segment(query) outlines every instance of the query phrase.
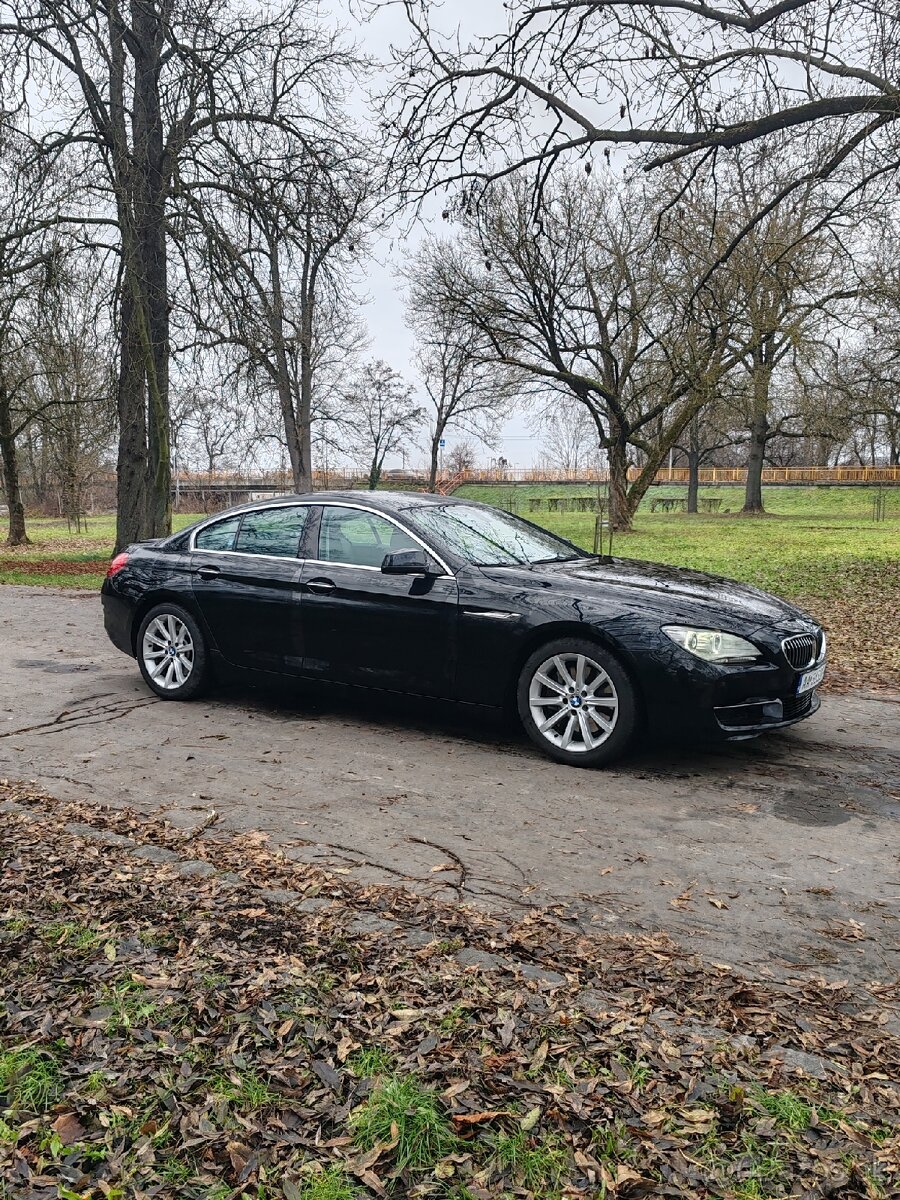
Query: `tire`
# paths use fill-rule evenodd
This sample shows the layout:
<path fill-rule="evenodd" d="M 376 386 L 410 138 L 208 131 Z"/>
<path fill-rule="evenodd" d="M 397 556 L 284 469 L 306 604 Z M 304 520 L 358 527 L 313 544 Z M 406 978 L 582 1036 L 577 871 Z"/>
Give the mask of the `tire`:
<path fill-rule="evenodd" d="M 638 707 L 634 688 L 618 660 L 597 642 L 586 638 L 566 637 L 545 643 L 532 653 L 522 668 L 517 685 L 517 707 L 521 722 L 530 739 L 548 756 L 567 765 L 589 767 L 607 764 L 624 754 L 635 734 L 638 723 Z M 581 686 L 575 688 L 581 670 Z"/>
<path fill-rule="evenodd" d="M 148 686 L 160 697 L 167 700 L 186 700 L 197 696 L 207 686 L 209 674 L 209 658 L 202 633 L 194 617 L 178 604 L 166 602 L 156 606 L 144 616 L 139 629 L 136 645 L 136 654 L 141 673 Z"/>

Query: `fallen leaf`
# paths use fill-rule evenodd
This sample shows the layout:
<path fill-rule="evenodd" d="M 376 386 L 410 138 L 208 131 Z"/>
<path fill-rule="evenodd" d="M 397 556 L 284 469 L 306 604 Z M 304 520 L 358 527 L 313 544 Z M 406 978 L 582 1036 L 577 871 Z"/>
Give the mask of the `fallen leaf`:
<path fill-rule="evenodd" d="M 52 1123 L 51 1127 L 64 1145 L 71 1145 L 80 1141 L 84 1138 L 86 1131 L 74 1113 L 69 1112 L 61 1115 Z"/>
<path fill-rule="evenodd" d="M 495 1119 L 501 1116 L 508 1116 L 513 1115 L 507 1110 L 487 1110 L 473 1113 L 454 1114 L 451 1119 L 457 1126 L 462 1128 L 487 1122 Z"/>

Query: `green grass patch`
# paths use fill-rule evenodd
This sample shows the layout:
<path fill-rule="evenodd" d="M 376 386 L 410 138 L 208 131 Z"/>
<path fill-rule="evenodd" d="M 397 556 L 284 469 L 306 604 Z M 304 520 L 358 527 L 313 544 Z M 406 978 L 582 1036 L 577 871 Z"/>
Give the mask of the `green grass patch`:
<path fill-rule="evenodd" d="M 298 1196 L 299 1200 L 356 1200 L 358 1194 L 349 1179 L 344 1169 L 339 1166 L 331 1166 L 299 1186 Z"/>
<path fill-rule="evenodd" d="M 754 1089 L 751 1095 L 756 1102 L 775 1122 L 778 1127 L 792 1133 L 799 1133 L 809 1128 L 813 1118 L 813 1109 L 808 1103 L 791 1091 L 771 1092 L 761 1089 Z"/>
<path fill-rule="evenodd" d="M 622 1119 L 615 1119 L 593 1129 L 591 1136 L 592 1147 L 599 1160 L 611 1164 L 633 1162 L 636 1156 L 636 1150 L 625 1123 Z"/>
<path fill-rule="evenodd" d="M 567 1157 L 563 1142 L 556 1134 L 534 1138 L 521 1129 L 512 1134 L 502 1133 L 498 1134 L 495 1142 L 494 1163 L 498 1169 L 537 1194 L 545 1197 L 558 1192 L 567 1161 Z"/>
<path fill-rule="evenodd" d="M 6 1106 L 12 1110 L 33 1113 L 43 1113 L 54 1104 L 62 1090 L 59 1067 L 55 1057 L 47 1051 L 35 1048 L 23 1048 L 0 1053 L 0 1094 L 5 1095 Z"/>
<path fill-rule="evenodd" d="M 269 1088 L 263 1079 L 253 1071 L 234 1070 L 227 1075 L 220 1075 L 213 1078 L 209 1089 L 215 1097 L 245 1112 L 254 1112 L 269 1105 L 277 1099 L 277 1094 Z"/>
<path fill-rule="evenodd" d="M 102 939 L 101 935 L 94 929 L 89 926 L 81 925 L 76 922 L 55 921 L 41 927 L 38 932 L 38 936 L 47 944 L 60 948 L 66 947 L 75 950 L 82 951 L 92 949 L 98 946 Z"/>
<path fill-rule="evenodd" d="M 392 1070 L 393 1058 L 390 1052 L 379 1046 L 361 1047 L 350 1055 L 346 1063 L 357 1078 L 364 1078 L 375 1077 L 388 1074 Z"/>
<path fill-rule="evenodd" d="M 130 980 L 123 980 L 105 989 L 103 1000 L 110 1010 L 105 1022 L 106 1031 L 111 1034 L 126 1033 L 136 1027 L 145 1027 L 151 1023 L 158 1010 L 158 1004 L 146 992 L 143 986 Z"/>
<path fill-rule="evenodd" d="M 457 1140 L 441 1107 L 436 1093 L 413 1076 L 391 1076 L 378 1081 L 369 1099 L 352 1113 L 350 1121 L 355 1143 L 365 1152 L 380 1143 L 391 1143 L 396 1129 L 397 1143 L 392 1152 L 398 1170 L 409 1168 L 422 1170 L 430 1168 L 456 1148 Z"/>
<path fill-rule="evenodd" d="M 64 520 L 49 518 L 29 518 L 26 523 L 31 545 L 11 549 L 2 545 L 2 532 L 0 532 L 0 583 L 58 588 L 99 589 L 111 558 L 115 541 L 115 515 L 106 514 L 87 519 L 86 529 L 80 533 L 73 532 Z M 178 514 L 173 519 L 173 533 L 200 519 L 203 514 Z"/>

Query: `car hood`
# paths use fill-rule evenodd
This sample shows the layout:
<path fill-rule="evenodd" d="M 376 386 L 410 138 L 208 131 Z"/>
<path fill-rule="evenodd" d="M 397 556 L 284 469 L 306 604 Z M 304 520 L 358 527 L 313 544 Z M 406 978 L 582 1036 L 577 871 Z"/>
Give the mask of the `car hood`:
<path fill-rule="evenodd" d="M 484 571 L 496 577 L 518 575 L 523 583 L 558 589 L 575 597 L 614 598 L 629 606 L 652 609 L 675 621 L 696 622 L 716 614 L 738 621 L 748 630 L 765 625 L 808 627 L 811 619 L 795 606 L 745 583 L 665 564 L 621 558 L 601 557 L 561 563 L 536 564 L 526 568 L 489 568 Z"/>

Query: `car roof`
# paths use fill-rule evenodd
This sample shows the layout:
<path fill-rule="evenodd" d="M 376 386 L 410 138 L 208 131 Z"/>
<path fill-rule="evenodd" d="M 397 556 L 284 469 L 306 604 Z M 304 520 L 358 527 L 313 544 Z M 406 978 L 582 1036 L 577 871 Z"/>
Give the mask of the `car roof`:
<path fill-rule="evenodd" d="M 287 505 L 301 502 L 323 504 L 334 502 L 350 503 L 364 507 L 387 512 L 400 512 L 411 508 L 464 503 L 461 499 L 432 493 L 395 490 L 358 490 L 319 491 L 299 494 L 281 494 L 235 506 L 214 515 L 218 517 L 271 505 Z"/>

